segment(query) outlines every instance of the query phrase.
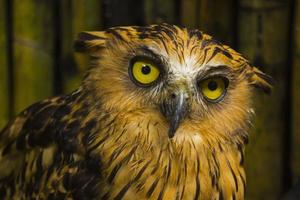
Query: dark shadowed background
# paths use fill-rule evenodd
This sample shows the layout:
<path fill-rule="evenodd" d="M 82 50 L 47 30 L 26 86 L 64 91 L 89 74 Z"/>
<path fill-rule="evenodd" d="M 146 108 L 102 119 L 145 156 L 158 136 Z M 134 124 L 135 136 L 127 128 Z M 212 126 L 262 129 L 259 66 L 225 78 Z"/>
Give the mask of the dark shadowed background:
<path fill-rule="evenodd" d="M 84 72 L 88 67 L 87 57 L 73 53 L 72 47 L 74 39 L 77 33 L 86 30 L 102 30 L 108 27 L 122 25 L 141 25 L 166 22 L 198 28 L 212 35 L 217 39 L 239 51 L 255 65 L 275 78 L 276 82 L 273 94 L 269 96 L 258 93 L 255 99 L 255 103 L 257 116 L 254 121 L 249 145 L 246 150 L 247 194 L 247 199 L 254 200 L 271 200 L 278 199 L 298 181 L 300 176 L 300 36 L 300 0 L 18 0 L 0 0 L 0 130 L 6 122 L 16 114 L 31 104 L 46 97 L 69 92 L 78 86 Z"/>

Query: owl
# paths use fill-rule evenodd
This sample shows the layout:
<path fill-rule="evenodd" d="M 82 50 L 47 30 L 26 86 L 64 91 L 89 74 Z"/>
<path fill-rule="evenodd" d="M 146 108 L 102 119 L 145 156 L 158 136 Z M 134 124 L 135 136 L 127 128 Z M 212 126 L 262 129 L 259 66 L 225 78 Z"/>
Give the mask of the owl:
<path fill-rule="evenodd" d="M 242 55 L 198 30 L 166 24 L 161 25 L 114 27 L 105 31 L 80 33 L 74 45 L 76 50 L 90 56 L 90 67 L 80 87 L 70 94 L 46 99 L 32 105 L 17 116 L 2 131 L 0 137 L 0 199 L 109 199 L 119 200 L 146 199 L 169 200 L 194 200 L 244 199 L 246 179 L 243 167 L 244 156 L 243 149 L 248 140 L 248 130 L 253 112 L 251 100 L 256 87 L 267 93 L 272 90 L 272 78 L 251 65 Z"/>

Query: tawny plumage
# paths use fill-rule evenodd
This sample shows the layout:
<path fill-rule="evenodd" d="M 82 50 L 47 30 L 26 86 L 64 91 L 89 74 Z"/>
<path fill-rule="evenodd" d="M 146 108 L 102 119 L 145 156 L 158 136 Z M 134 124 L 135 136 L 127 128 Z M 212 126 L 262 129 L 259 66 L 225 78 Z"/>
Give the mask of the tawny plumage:
<path fill-rule="evenodd" d="M 140 199 L 183 200 L 198 199 L 204 200 L 227 199 L 244 199 L 246 180 L 243 165 L 243 150 L 248 138 L 247 132 L 251 116 L 253 112 L 251 102 L 254 87 L 261 88 L 266 92 L 271 91 L 271 78 L 253 66 L 237 52 L 215 40 L 210 36 L 197 30 L 165 24 L 142 27 L 115 27 L 102 32 L 87 32 L 81 33 L 75 43 L 75 50 L 87 53 L 91 58 L 91 67 L 79 88 L 70 94 L 45 100 L 31 106 L 11 121 L 1 133 L 0 140 L 0 197 L 6 199 Z"/>

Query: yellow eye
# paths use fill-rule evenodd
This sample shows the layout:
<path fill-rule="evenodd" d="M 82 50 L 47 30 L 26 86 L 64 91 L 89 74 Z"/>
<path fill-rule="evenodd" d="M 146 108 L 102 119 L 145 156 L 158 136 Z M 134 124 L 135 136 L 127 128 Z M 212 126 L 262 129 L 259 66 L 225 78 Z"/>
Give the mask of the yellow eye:
<path fill-rule="evenodd" d="M 224 78 L 217 77 L 215 78 L 210 78 L 205 80 L 200 83 L 200 88 L 202 93 L 207 100 L 212 101 L 217 101 L 221 99 L 221 97 L 223 97 L 226 91 L 227 83 L 226 79 Z"/>
<path fill-rule="evenodd" d="M 136 82 L 141 85 L 145 86 L 149 85 L 157 80 L 160 74 L 160 70 L 159 69 L 156 65 L 151 62 L 144 60 L 139 60 L 134 62 L 131 68 L 131 73 L 130 73 Z"/>

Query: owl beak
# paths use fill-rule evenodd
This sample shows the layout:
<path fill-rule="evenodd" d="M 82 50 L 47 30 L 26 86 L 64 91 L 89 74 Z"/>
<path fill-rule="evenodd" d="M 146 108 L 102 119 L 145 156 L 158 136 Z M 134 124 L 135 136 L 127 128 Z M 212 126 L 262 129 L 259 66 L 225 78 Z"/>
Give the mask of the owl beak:
<path fill-rule="evenodd" d="M 186 115 L 188 109 L 187 102 L 188 96 L 186 92 L 182 91 L 181 91 L 176 94 L 174 93 L 168 101 L 164 102 L 161 109 L 163 114 L 168 120 L 170 124 L 169 130 L 168 133 L 169 138 L 173 138 L 182 120 Z"/>

